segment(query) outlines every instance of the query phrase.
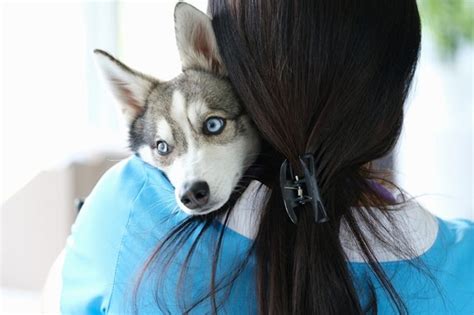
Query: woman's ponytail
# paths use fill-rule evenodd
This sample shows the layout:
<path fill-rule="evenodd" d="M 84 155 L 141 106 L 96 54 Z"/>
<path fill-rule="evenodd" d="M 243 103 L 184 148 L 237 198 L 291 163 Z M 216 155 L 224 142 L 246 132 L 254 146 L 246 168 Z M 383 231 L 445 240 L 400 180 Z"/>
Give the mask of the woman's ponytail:
<path fill-rule="evenodd" d="M 270 188 L 270 198 L 264 208 L 254 246 L 258 263 L 257 280 L 260 314 L 363 314 L 370 305 L 376 311 L 376 302 L 361 306 L 353 275 L 340 239 L 341 226 L 348 228 L 368 264 L 401 313 L 405 310 L 401 300 L 380 266 L 358 222 L 362 220 L 368 224 L 376 237 L 389 247 L 390 243 L 378 229 L 382 229 L 377 218 L 377 211 L 389 217 L 385 209 L 396 202 L 382 197 L 369 183 L 379 177 L 369 163 L 391 151 L 398 138 L 403 118 L 403 107 L 416 65 L 420 44 L 420 22 L 415 0 L 386 1 L 372 0 L 363 3 L 343 0 L 331 1 L 298 0 L 260 1 L 238 0 L 210 0 L 209 7 L 220 52 L 235 90 L 268 146 L 261 155 L 278 156 L 279 160 L 265 166 L 264 173 L 275 175 L 264 183 Z M 299 158 L 305 154 L 312 154 L 315 167 L 314 176 L 329 221 L 315 224 L 313 209 L 308 202 L 297 208 L 298 219 L 295 225 L 287 214 L 280 186 L 279 167 L 284 160 L 301 176 Z"/>

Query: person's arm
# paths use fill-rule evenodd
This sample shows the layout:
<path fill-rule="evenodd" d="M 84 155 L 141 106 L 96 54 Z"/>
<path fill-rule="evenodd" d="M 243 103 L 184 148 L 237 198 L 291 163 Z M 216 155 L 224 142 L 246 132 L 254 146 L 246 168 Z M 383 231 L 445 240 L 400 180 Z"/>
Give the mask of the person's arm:
<path fill-rule="evenodd" d="M 121 246 L 122 237 L 126 231 L 131 208 L 135 199 L 146 181 L 146 177 L 142 170 L 143 166 L 135 157 L 119 163 L 106 172 L 87 198 L 76 220 L 71 228 L 71 233 L 68 237 L 65 247 L 51 268 L 43 293 L 43 312 L 47 314 L 101 314 L 108 309 L 109 302 L 116 276 L 115 271 Z"/>

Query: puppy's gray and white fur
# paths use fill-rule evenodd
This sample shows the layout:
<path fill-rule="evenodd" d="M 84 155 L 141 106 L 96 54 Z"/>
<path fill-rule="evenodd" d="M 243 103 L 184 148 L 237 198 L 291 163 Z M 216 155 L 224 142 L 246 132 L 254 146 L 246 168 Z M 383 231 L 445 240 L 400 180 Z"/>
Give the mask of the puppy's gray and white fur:
<path fill-rule="evenodd" d="M 172 80 L 166 82 L 158 80 L 133 70 L 103 51 L 95 50 L 97 58 L 121 106 L 122 111 L 129 127 L 130 148 L 146 162 L 163 171 L 175 188 L 176 201 L 183 211 L 191 215 L 205 214 L 219 209 L 226 203 L 235 187 L 248 166 L 253 163 L 259 151 L 259 139 L 253 124 L 243 110 L 226 76 L 227 72 L 220 57 L 210 18 L 190 5 L 181 2 L 175 8 L 175 23 L 177 43 L 184 72 Z M 184 190 L 192 183 L 205 181 L 209 187 L 209 198 L 205 204 L 193 209 L 186 207 L 181 200 Z M 217 117 L 226 123 L 219 134 L 204 133 L 205 121 L 211 117 Z M 165 141 L 170 152 L 165 155 L 159 155 L 157 147 L 158 141 Z"/>

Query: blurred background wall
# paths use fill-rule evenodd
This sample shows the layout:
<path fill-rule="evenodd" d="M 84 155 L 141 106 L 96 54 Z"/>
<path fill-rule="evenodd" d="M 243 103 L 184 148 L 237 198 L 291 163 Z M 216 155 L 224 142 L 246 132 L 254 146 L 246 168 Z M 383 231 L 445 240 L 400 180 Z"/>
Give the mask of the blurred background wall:
<path fill-rule="evenodd" d="M 473 75 L 474 47 L 474 0 L 418 0 L 423 26 L 422 50 L 411 98 L 406 107 L 403 133 L 395 153 L 395 170 L 398 182 L 410 193 L 418 198 L 429 210 L 442 217 L 446 218 L 465 217 L 474 219 L 473 200 L 474 196 L 473 185 L 473 117 L 474 95 Z"/>
<path fill-rule="evenodd" d="M 96 48 L 107 50 L 134 68 L 162 79 L 169 79 L 179 73 L 180 65 L 174 38 L 173 11 L 176 1 L 132 2 L 100 1 L 31 3 L 19 1 L 2 2 L 2 43 L 1 166 L 1 189 L 0 256 L 1 270 L 0 293 L 4 312 L 37 312 L 38 297 L 49 267 L 63 246 L 75 217 L 74 198 L 87 196 L 97 180 L 106 169 L 127 155 L 125 130 L 114 101 L 94 62 L 92 50 Z M 406 119 L 400 141 L 392 155 L 381 164 L 393 166 L 396 181 L 431 211 L 444 218 L 464 217 L 473 219 L 473 71 L 473 32 L 474 0 L 419 0 L 423 29 L 422 52 L 413 90 L 406 108 Z M 207 0 L 188 1 L 205 12 Z"/>

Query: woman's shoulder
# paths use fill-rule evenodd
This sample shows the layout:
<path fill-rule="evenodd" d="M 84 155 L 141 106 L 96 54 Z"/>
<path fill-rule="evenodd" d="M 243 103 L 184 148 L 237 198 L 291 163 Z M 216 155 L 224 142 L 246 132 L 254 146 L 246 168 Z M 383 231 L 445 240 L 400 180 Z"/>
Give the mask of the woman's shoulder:
<path fill-rule="evenodd" d="M 406 235 L 395 234 L 395 239 L 399 236 L 402 243 L 409 242 L 412 256 L 408 257 L 397 257 L 380 244 L 369 237 L 381 266 L 393 285 L 404 301 L 410 313 L 419 314 L 472 314 L 474 310 L 474 280 L 471 269 L 474 264 L 474 222 L 465 219 L 453 220 L 443 219 L 435 216 L 418 204 L 395 213 L 395 220 L 398 224 L 398 232 Z M 359 257 L 349 250 L 349 255 L 353 254 L 354 261 L 350 264 L 357 281 L 363 281 L 368 278 L 376 285 L 374 293 L 377 299 L 379 311 L 384 314 L 392 314 L 397 313 L 394 305 L 383 290 L 367 264 L 359 261 Z"/>
<path fill-rule="evenodd" d="M 71 228 L 71 233 L 68 238 L 66 244 L 66 256 L 75 250 L 84 247 L 88 250 L 96 249 L 98 253 L 107 252 L 117 249 L 117 244 L 120 240 L 121 235 L 126 226 L 135 203 L 148 182 L 148 177 L 142 164 L 133 156 L 118 163 L 109 169 L 100 179 L 85 200 L 76 219 Z"/>
<path fill-rule="evenodd" d="M 453 269 L 461 278 L 470 277 L 472 292 L 474 297 L 474 277 L 472 274 L 472 269 L 474 265 L 474 222 L 466 219 L 454 219 L 446 220 L 439 218 L 438 219 L 440 230 L 436 243 L 432 250 L 433 260 L 438 261 L 443 261 Z"/>
<path fill-rule="evenodd" d="M 419 314 L 474 314 L 474 280 L 471 269 L 474 264 L 474 222 L 465 219 L 449 220 L 437 217 L 416 202 L 408 204 L 403 210 L 394 211 L 392 218 L 397 225 L 396 229 L 392 229 L 389 223 L 383 231 L 387 232 L 391 240 L 399 240 L 402 247 L 409 243 L 407 257 L 398 256 L 390 250 L 366 229 L 362 229 L 381 266 L 406 305 L 410 313 Z M 350 266 L 352 271 L 363 295 L 368 291 L 365 284 L 369 278 L 374 285 L 374 295 L 377 300 L 380 313 L 387 314 L 396 314 L 396 308 L 361 255 L 349 236 L 342 233 L 342 244 L 350 261 Z"/>
<path fill-rule="evenodd" d="M 157 169 L 147 164 L 137 156 L 135 155 L 119 162 L 112 167 L 102 176 L 85 201 L 72 227 L 73 235 L 76 230 L 86 228 L 96 229 L 97 233 L 110 235 L 107 230 L 119 231 L 127 225 L 131 216 L 134 209 L 144 206 L 143 204 L 152 200 L 156 203 L 168 198 L 171 187 L 165 175 Z M 114 236 L 118 233 L 110 233 Z"/>
<path fill-rule="evenodd" d="M 121 260 L 120 255 L 126 258 L 131 255 L 122 255 L 129 238 L 137 226 L 148 226 L 150 232 L 156 226 L 155 222 L 166 215 L 169 211 L 171 188 L 165 176 L 157 169 L 148 165 L 135 155 L 116 164 L 103 175 L 85 201 L 73 225 L 64 250 L 64 259 L 61 272 L 62 283 L 61 294 L 61 310 L 66 313 L 93 313 L 103 311 L 108 308 L 109 300 L 117 281 L 117 269 Z"/>
<path fill-rule="evenodd" d="M 474 264 L 474 222 L 467 220 L 447 220 L 436 217 L 438 231 L 433 245 L 415 261 L 403 262 L 399 264 L 389 264 L 383 267 L 392 279 L 392 283 L 404 297 L 412 313 L 429 314 L 474 314 L 474 278 L 472 271 Z"/>
<path fill-rule="evenodd" d="M 466 219 L 450 219 L 448 220 L 438 219 L 443 226 L 446 232 L 445 232 L 450 238 L 452 245 L 464 247 L 469 247 L 474 249 L 474 226 L 474 221 Z M 474 251 L 473 249 L 472 253 L 474 256 Z"/>

